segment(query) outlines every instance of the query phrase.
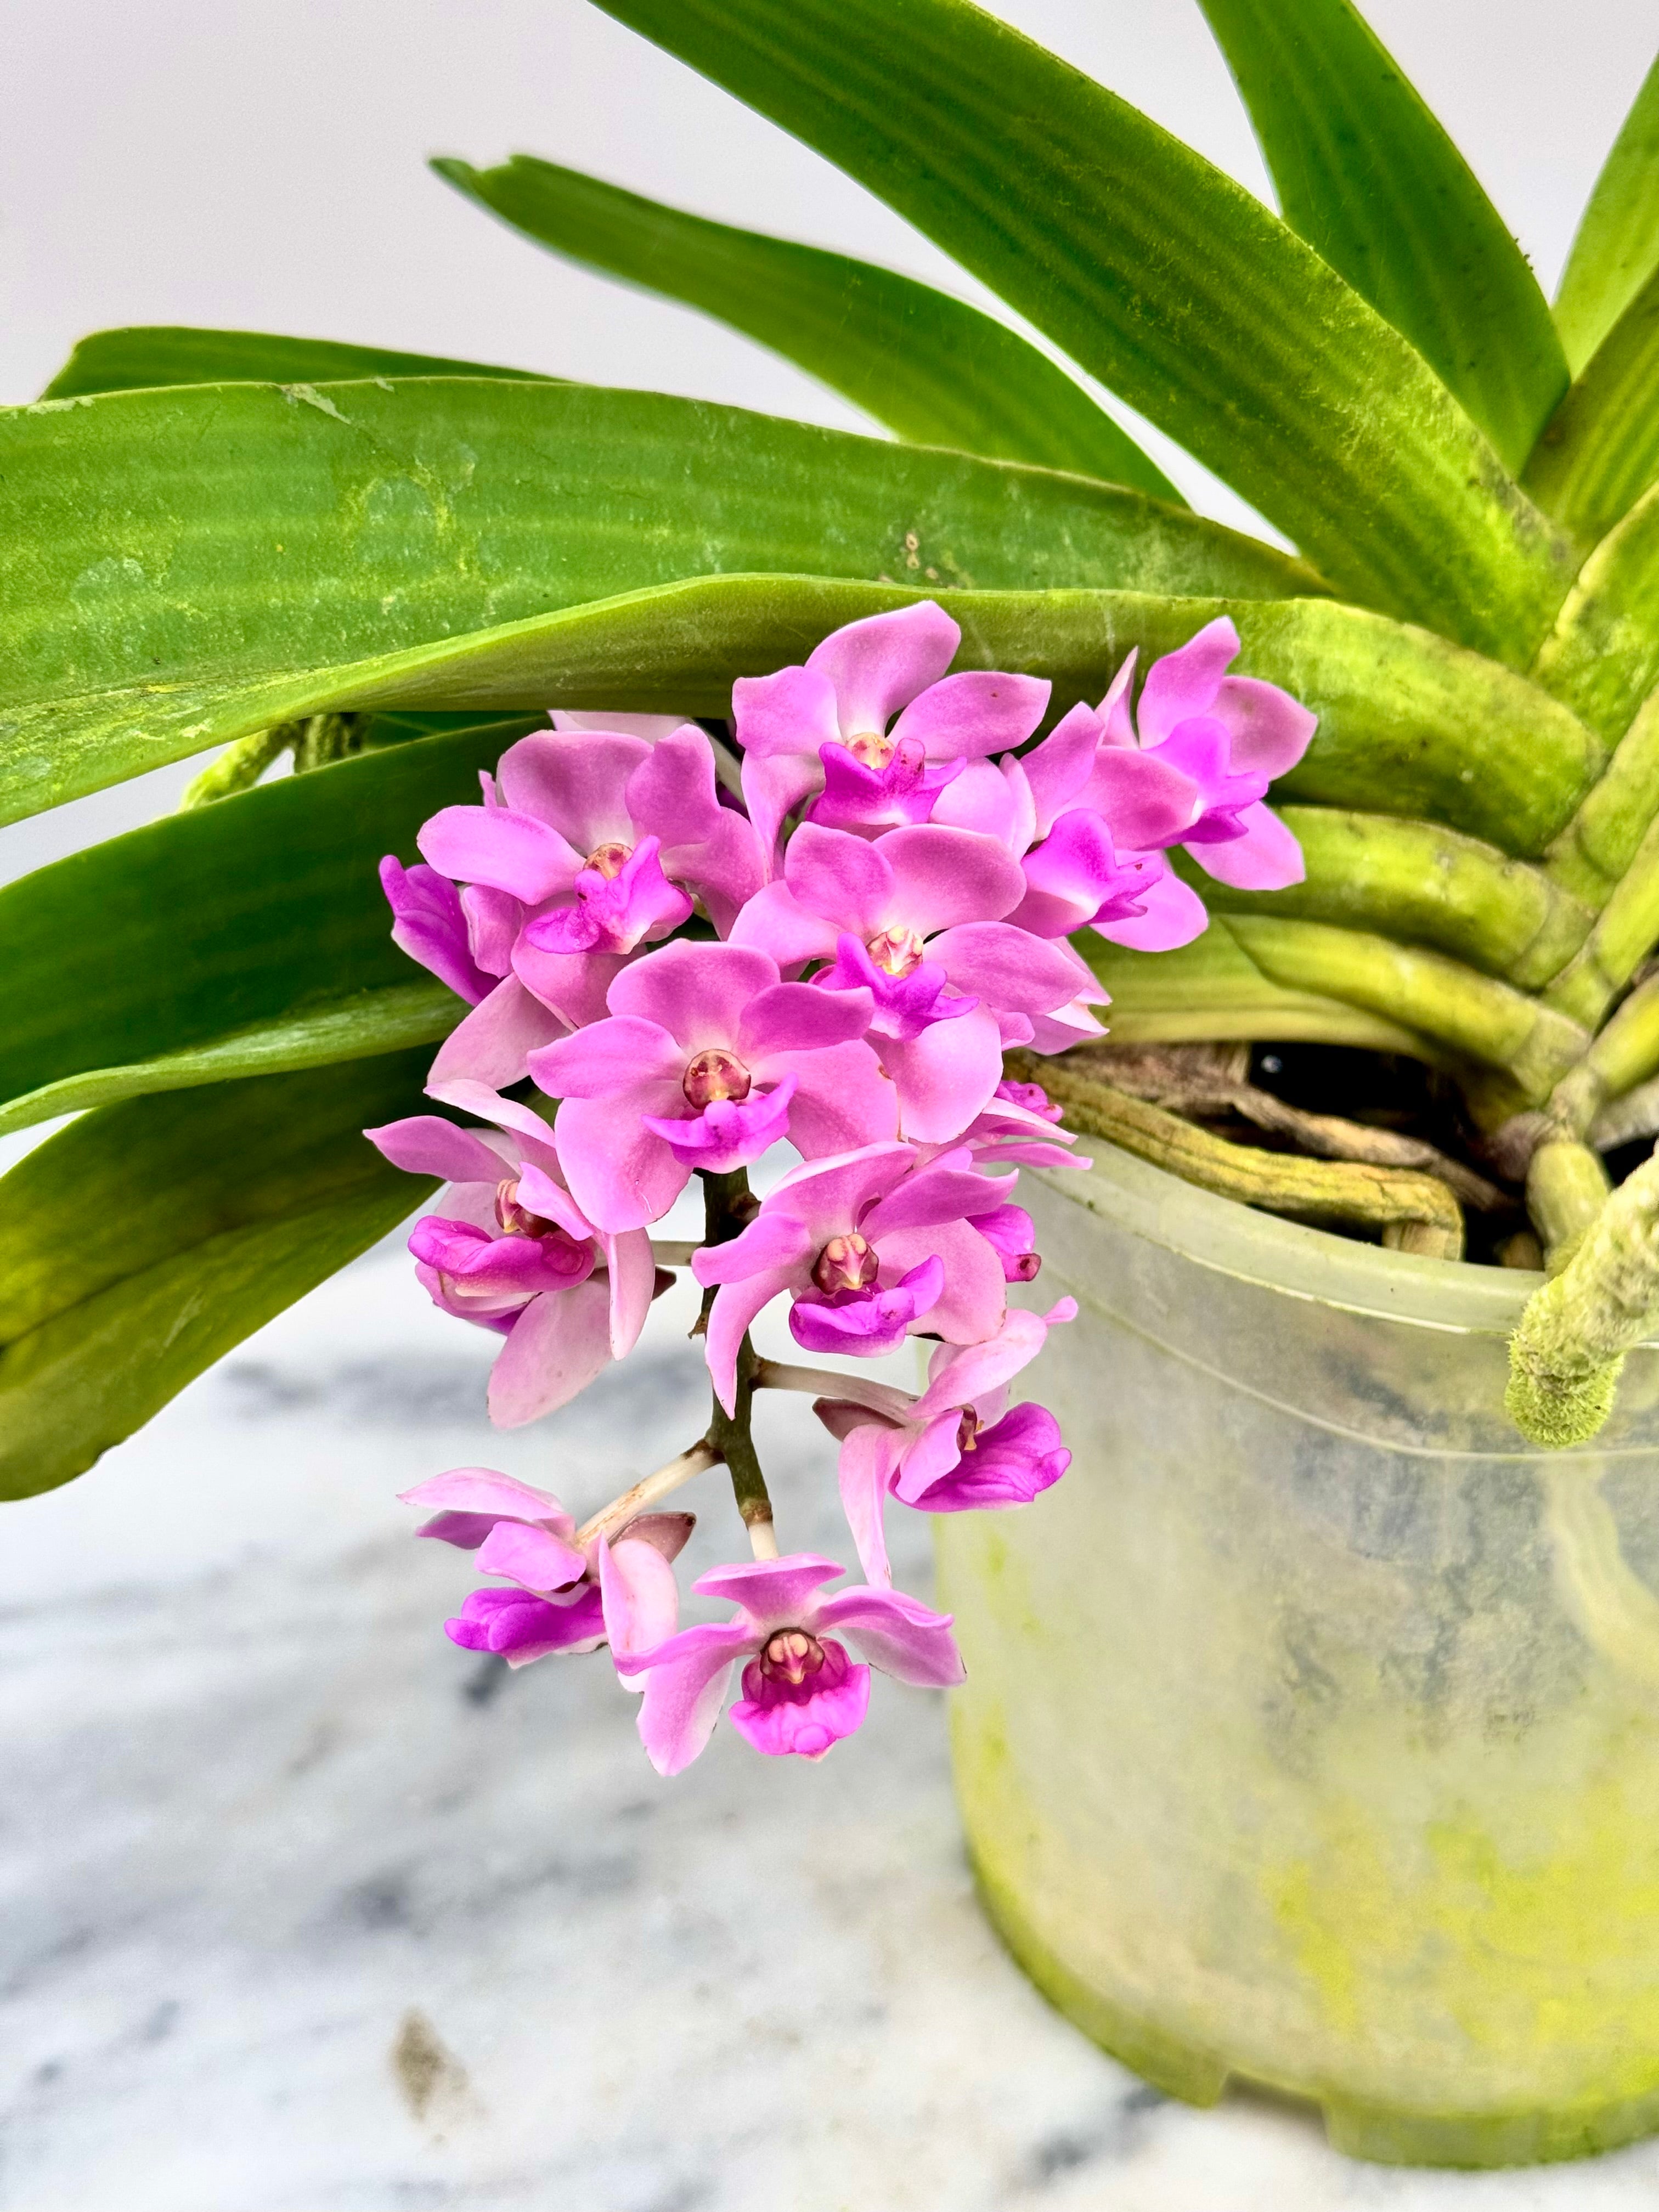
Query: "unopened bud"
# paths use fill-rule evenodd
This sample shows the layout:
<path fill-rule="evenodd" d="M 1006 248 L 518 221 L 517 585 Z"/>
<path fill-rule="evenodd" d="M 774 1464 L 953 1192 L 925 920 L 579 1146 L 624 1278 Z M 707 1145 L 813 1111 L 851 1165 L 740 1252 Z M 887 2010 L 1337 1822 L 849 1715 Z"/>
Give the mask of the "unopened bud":
<path fill-rule="evenodd" d="M 735 1055 L 724 1048 L 712 1047 L 691 1059 L 684 1073 L 682 1088 L 688 1103 L 699 1112 L 715 1101 L 743 1101 L 748 1097 L 752 1085 L 749 1071 Z"/>

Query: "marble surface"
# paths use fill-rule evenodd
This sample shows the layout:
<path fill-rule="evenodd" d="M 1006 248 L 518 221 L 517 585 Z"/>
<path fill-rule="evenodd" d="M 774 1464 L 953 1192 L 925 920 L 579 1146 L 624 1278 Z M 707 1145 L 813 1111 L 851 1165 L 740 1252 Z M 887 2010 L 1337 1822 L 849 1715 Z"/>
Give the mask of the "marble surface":
<path fill-rule="evenodd" d="M 10 2212 L 412 2212 L 454 2206 L 550 2212 L 1316 2212 L 1349 2205 L 1409 2212 L 1606 2212 L 1659 2203 L 1659 2146 L 1574 2167 L 1470 2177 L 1364 2168 L 1334 2155 L 1307 2114 L 1246 2096 L 1206 2114 L 1161 2100 L 1053 2014 L 1001 1953 L 974 1904 L 950 1796 L 940 1700 L 878 1680 L 867 1730 L 818 1768 L 760 1762 L 727 1729 L 678 1783 L 659 1782 L 636 1746 L 630 1705 L 601 1659 L 507 1670 L 449 1646 L 438 1625 L 467 1583 L 459 1554 L 411 1541 L 394 1490 L 455 1463 L 491 1463 L 556 1488 L 580 1511 L 672 1454 L 701 1426 L 702 1398 L 680 1292 L 658 1308 L 643 1351 L 563 1414 L 526 1433 L 494 1435 L 480 1410 L 488 1342 L 427 1309 L 398 1255 L 383 1248 L 270 1327 L 77 1485 L 5 1511 L 0 1565 L 0 2203 Z M 768 1450 L 786 1543 L 838 1550 L 829 1449 L 801 1400 L 767 1406 Z M 732 1549 L 729 1509 L 710 1481 L 696 1546 L 704 1561 Z M 901 1578 L 927 1588 L 926 1528 L 903 1516 Z"/>

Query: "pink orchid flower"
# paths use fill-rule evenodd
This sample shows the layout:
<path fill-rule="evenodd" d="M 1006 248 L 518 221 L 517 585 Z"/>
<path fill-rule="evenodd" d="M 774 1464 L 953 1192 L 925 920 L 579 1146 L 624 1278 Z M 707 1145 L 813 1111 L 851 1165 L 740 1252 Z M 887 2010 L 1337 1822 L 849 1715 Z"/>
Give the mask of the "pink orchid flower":
<path fill-rule="evenodd" d="M 937 796 L 968 760 L 1018 746 L 1035 732 L 1048 705 L 1048 683 L 1020 675 L 976 672 L 945 674 L 960 643 L 960 629 L 935 603 L 927 601 L 849 623 L 819 643 L 805 663 L 763 678 L 738 679 L 733 690 L 735 736 L 744 752 L 742 782 L 750 817 L 769 857 L 785 816 L 816 793 L 810 817 L 832 827 L 871 829 L 927 820 Z"/>
<path fill-rule="evenodd" d="M 776 963 L 752 947 L 682 941 L 636 962 L 615 978 L 607 1000 L 611 1016 L 528 1055 L 531 1072 L 542 1090 L 562 1099 L 556 1127 L 561 1158 L 582 1210 L 609 1231 L 636 1228 L 663 1215 L 697 1168 L 721 1173 L 755 1160 L 785 1133 L 805 1158 L 841 1152 L 893 1134 L 896 1126 L 896 1095 L 864 1038 L 872 1012 L 868 994 L 819 992 L 805 984 L 781 981 Z"/>
<path fill-rule="evenodd" d="M 574 1200 L 565 1183 L 552 1131 L 528 1109 L 490 1098 L 489 1109 L 513 1132 L 464 1128 L 435 1115 L 411 1117 L 363 1133 L 389 1161 L 410 1173 L 441 1176 L 448 1183 L 444 1213 L 423 1216 L 409 1239 L 419 1279 L 440 1309 L 506 1335 L 491 1372 L 488 1399 L 490 1418 L 498 1426 L 520 1426 L 571 1401 L 611 1359 L 624 1357 L 638 1339 L 654 1291 L 655 1273 L 648 1237 L 640 1230 L 617 1234 L 598 1229 Z"/>
<path fill-rule="evenodd" d="M 568 729 L 531 733 L 503 754 L 496 779 L 483 778 L 484 805 L 443 809 L 423 826 L 418 840 L 423 855 L 441 874 L 468 885 L 461 898 L 477 965 L 495 976 L 514 972 L 548 1004 L 562 1012 L 574 982 L 567 962 L 596 954 L 619 957 L 665 936 L 690 915 L 694 892 L 723 929 L 763 878 L 762 850 L 744 817 L 719 803 L 713 750 L 705 732 L 688 724 L 654 741 L 619 730 Z"/>
<path fill-rule="evenodd" d="M 775 1296 L 791 1296 L 790 1331 L 805 1349 L 875 1356 L 892 1349 L 921 1322 L 950 1343 L 974 1343 L 995 1333 L 1006 1310 L 1006 1284 L 1000 1258 L 971 1224 L 1003 1204 L 1013 1178 L 994 1180 L 973 1171 L 973 1155 L 964 1148 L 927 1162 L 908 1145 L 885 1142 L 805 1164 L 781 1178 L 738 1237 L 693 1255 L 692 1273 L 703 1286 L 720 1285 L 709 1314 L 704 1346 L 714 1388 L 728 1411 L 733 1409 L 738 1351 L 752 1321 Z"/>
<path fill-rule="evenodd" d="M 1207 624 L 1184 646 L 1152 664 L 1132 717 L 1129 699 L 1136 655 L 1131 652 L 1097 710 L 1100 746 L 1083 800 L 1110 821 L 1140 805 L 1157 779 L 1177 775 L 1188 786 L 1188 819 L 1179 830 L 1146 838 L 1147 845 L 1182 844 L 1210 876 L 1237 889 L 1272 890 L 1300 882 L 1304 872 L 1299 844 L 1263 801 L 1269 786 L 1303 758 L 1316 727 L 1316 717 L 1283 690 L 1265 681 L 1225 674 L 1241 648 L 1234 624 L 1224 617 Z"/>
<path fill-rule="evenodd" d="M 965 1678 L 950 1620 L 899 1591 L 855 1585 L 826 1596 L 822 1586 L 845 1572 L 839 1565 L 813 1554 L 800 1553 L 714 1569 L 693 1584 L 697 1594 L 735 1603 L 730 1621 L 692 1626 L 651 1648 L 629 1650 L 625 1669 L 632 1684 L 644 1683 L 638 1730 L 653 1764 L 665 1777 L 683 1771 L 705 1748 L 726 1700 L 734 1667 L 744 1660 L 741 1698 L 731 1711 L 732 1723 L 754 1748 L 769 1756 L 793 1755 L 816 1760 L 861 1725 L 869 1703 L 869 1665 L 853 1661 L 836 1632 L 848 1637 L 867 1662 L 903 1682 L 930 1687 L 955 1687 Z M 617 1588 L 614 1552 L 600 1559 L 606 1618 L 626 1621 L 630 1644 L 637 1635 L 629 1600 Z"/>
<path fill-rule="evenodd" d="M 892 830 L 872 842 L 808 823 L 797 829 L 787 847 L 784 875 L 752 897 L 733 927 L 732 942 L 763 949 L 785 969 L 819 959 L 834 963 L 813 981 L 834 994 L 857 983 L 873 997 L 871 1037 L 898 1091 L 901 1127 L 917 1142 L 956 1136 L 990 1097 L 1001 1076 L 1004 1042 L 1032 1041 L 1034 1018 L 1069 1006 L 1081 995 L 1104 1000 L 1088 969 L 1073 952 L 1000 921 L 1025 895 L 1025 881 L 1017 863 L 998 841 L 970 830 L 924 824 Z"/>
<path fill-rule="evenodd" d="M 476 1553 L 478 1571 L 501 1577 L 510 1588 L 483 1587 L 469 1593 L 459 1614 L 444 1623 L 450 1640 L 465 1649 L 501 1655 L 514 1668 L 555 1652 L 588 1653 L 608 1639 L 599 1577 L 599 1539 L 577 1548 L 575 1522 L 554 1496 L 492 1469 L 463 1468 L 426 1480 L 401 1494 L 402 1502 L 436 1513 L 415 1533 Z M 625 1600 L 629 1632 L 653 1645 L 673 1632 L 678 1619 L 678 1595 L 672 1566 L 695 1526 L 693 1516 L 669 1513 L 641 1515 L 625 1526 L 611 1543 L 612 1579 Z M 626 1642 L 617 1652 L 619 1664 L 629 1656 Z"/>
<path fill-rule="evenodd" d="M 1060 1480 L 1071 1462 L 1052 1413 L 1031 1402 L 1006 1410 L 1009 1382 L 1042 1351 L 1048 1329 L 1075 1319 L 1078 1304 L 1066 1297 L 1042 1316 L 1012 1310 L 995 1337 L 968 1347 L 941 1344 L 930 1360 L 928 1387 L 902 1418 L 888 1421 L 864 1407 L 831 1399 L 817 1401 L 814 1408 L 832 1434 L 841 1438 L 840 1482 L 842 1501 L 864 1573 L 873 1585 L 891 1583 L 883 1524 L 883 1506 L 890 1495 L 921 1510 L 940 1512 L 993 1510 L 1028 1503 Z"/>

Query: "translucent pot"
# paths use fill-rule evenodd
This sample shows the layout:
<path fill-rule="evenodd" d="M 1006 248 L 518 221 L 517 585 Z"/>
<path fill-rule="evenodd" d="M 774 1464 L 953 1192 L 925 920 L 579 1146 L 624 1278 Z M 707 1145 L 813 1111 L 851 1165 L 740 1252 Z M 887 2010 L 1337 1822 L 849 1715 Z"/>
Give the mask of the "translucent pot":
<path fill-rule="evenodd" d="M 1659 2126 L 1659 1357 L 1632 1354 L 1614 1419 L 1594 1450 L 1547 1456 L 1525 1449 L 1501 1412 L 1506 1336 L 1537 1277 L 1397 1255 L 1248 1212 L 1097 1144 L 1092 1173 L 1024 1180 L 1047 1259 L 1040 1290 L 1079 1298 L 1079 1320 L 1049 1340 L 1036 1393 L 1058 1413 L 1076 1458 L 1067 1480 L 1028 1510 L 939 1521 L 944 1600 L 956 1613 L 970 1681 L 952 1700 L 957 1784 L 985 1902 L 1020 1963 L 1065 2014 L 1151 2081 L 1193 2103 L 1212 2102 L 1234 2075 L 1318 2101 L 1335 2145 L 1368 2159 L 1465 2166 L 1520 2163 L 1592 2153 Z"/>

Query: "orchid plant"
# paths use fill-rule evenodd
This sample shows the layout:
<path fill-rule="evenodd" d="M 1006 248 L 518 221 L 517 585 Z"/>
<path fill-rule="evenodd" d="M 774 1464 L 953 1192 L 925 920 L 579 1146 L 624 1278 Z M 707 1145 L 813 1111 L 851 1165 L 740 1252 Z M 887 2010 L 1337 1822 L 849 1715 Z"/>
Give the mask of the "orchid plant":
<path fill-rule="evenodd" d="M 715 1200 L 702 1258 L 720 1410 L 707 1448 L 738 1462 L 744 1313 L 787 1297 L 807 1351 L 939 1336 L 926 1393 L 852 1427 L 848 1503 L 869 1589 L 882 1590 L 878 1502 L 1015 1494 L 1062 1450 L 1035 1413 L 1000 1412 L 991 1269 L 1029 1267 L 1020 1211 L 995 1188 L 997 1147 L 1066 1147 L 1021 1086 L 1039 1080 L 1070 1121 L 1235 1196 L 1448 1259 L 1492 1183 L 1434 1153 L 1357 1152 L 1352 1123 L 1326 1116 L 1310 1159 L 1223 1141 L 1115 1085 L 1091 1032 L 1102 990 L 1116 1045 L 1298 1041 L 1414 1058 L 1455 1087 L 1509 1202 L 1522 1192 L 1553 1273 L 1521 1327 L 1510 1405 L 1529 1435 L 1555 1444 L 1593 1433 L 1659 1291 L 1659 1169 L 1641 1166 L 1610 1195 L 1604 1160 L 1659 1120 L 1659 70 L 1642 88 L 1589 204 L 1553 308 L 1478 182 L 1349 0 L 1200 0 L 1249 107 L 1279 202 L 1276 213 L 1114 95 L 964 0 L 603 0 L 608 11 L 775 120 L 890 203 L 1037 336 L 890 270 L 683 213 L 542 161 L 436 165 L 449 183 L 544 246 L 714 314 L 830 384 L 890 435 L 869 437 L 488 364 L 259 333 L 140 328 L 84 339 L 39 402 L 1 414 L 0 818 L 10 820 L 213 748 L 181 813 L 40 871 L 1 893 L 0 1133 L 75 1115 L 0 1181 L 0 1491 L 21 1497 L 76 1476 L 221 1354 L 401 1220 L 416 1176 L 452 1193 L 416 1232 L 417 1264 L 442 1304 L 503 1335 L 491 1399 L 512 1420 L 627 1343 L 656 1281 L 659 1206 L 695 1174 Z M 532 1498 L 489 1558 L 556 1542 L 569 1574 L 461 1610 L 470 1636 L 598 1629 L 610 1576 L 618 1651 L 658 1648 L 672 1515 L 582 1533 Z M 783 1740 L 773 1692 L 842 1602 L 757 1560 L 729 1585 L 757 1735 Z M 1274 528 L 1274 544 L 1197 514 L 1111 410 L 1121 400 L 1237 490 Z M 751 1223 L 738 1177 L 775 1141 L 802 1158 Z M 951 1460 L 947 1415 L 1002 1431 Z M 904 1220 L 924 1183 L 957 1212 Z M 921 1227 L 977 1261 L 973 1287 Z M 834 1662 L 840 1720 L 863 1695 Z"/>
<path fill-rule="evenodd" d="M 893 1587 L 883 1523 L 890 1499 L 929 1513 L 1015 1507 L 1053 1486 L 1070 1463 L 1053 1415 L 1008 1391 L 1076 1304 L 1064 1297 L 1041 1316 L 1007 1300 L 1040 1271 L 1031 1217 L 1012 1200 L 1019 1168 L 1080 1165 L 1044 1091 L 1006 1075 L 1007 1047 L 1053 1054 L 1099 1032 L 1105 994 L 1069 936 L 1167 950 L 1194 940 L 1208 917 L 1167 856 L 1184 848 L 1218 880 L 1266 888 L 1300 879 L 1300 851 L 1261 793 L 1309 744 L 1313 718 L 1284 691 L 1227 674 L 1239 641 L 1224 617 L 1146 672 L 1137 733 L 1127 708 L 1133 653 L 1097 708 L 1079 702 L 1034 744 L 1051 699 L 1042 678 L 951 669 L 962 640 L 955 620 L 928 600 L 845 624 L 798 664 L 734 684 L 728 744 L 693 722 L 555 714 L 482 773 L 482 802 L 444 807 L 419 829 L 420 864 L 381 863 L 395 940 L 470 1008 L 439 1048 L 426 1091 L 471 1123 L 425 1112 L 366 1132 L 392 1165 L 448 1186 L 409 1240 L 422 1284 L 442 1310 L 501 1335 L 488 1392 L 491 1419 L 510 1427 L 559 1409 L 637 1342 L 654 1293 L 690 1267 L 714 1401 L 708 1432 L 578 1527 L 556 1498 L 495 1471 L 469 1467 L 417 1483 L 407 1502 L 436 1512 L 417 1532 L 472 1552 L 486 1576 L 446 1626 L 455 1644 L 522 1663 L 608 1645 L 658 1770 L 678 1772 L 702 1750 L 743 1666 L 732 1724 L 760 1752 L 818 1759 L 865 1718 L 871 1663 L 907 1682 L 947 1687 L 963 1678 L 950 1620 Z M 841 1495 L 863 1581 L 823 1595 L 842 1567 L 809 1553 L 781 1554 L 750 1420 L 756 1392 L 805 1390 L 840 1446 Z M 658 1508 L 679 1486 L 723 1465 L 754 1555 L 702 1576 L 695 1591 L 738 1606 L 729 1623 L 680 1627 L 674 1563 L 692 1521 Z M 935 1345 L 922 1391 L 757 1355 L 750 1325 L 781 1300 L 793 1340 L 807 1354 L 876 1358 L 921 1336 Z M 703 1190 L 704 1238 L 693 1247 L 652 1238 L 695 1176 Z M 786 1144 L 799 1160 L 757 1199 L 748 1170 Z"/>

